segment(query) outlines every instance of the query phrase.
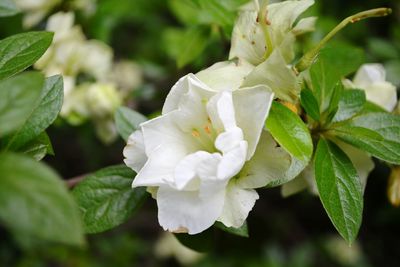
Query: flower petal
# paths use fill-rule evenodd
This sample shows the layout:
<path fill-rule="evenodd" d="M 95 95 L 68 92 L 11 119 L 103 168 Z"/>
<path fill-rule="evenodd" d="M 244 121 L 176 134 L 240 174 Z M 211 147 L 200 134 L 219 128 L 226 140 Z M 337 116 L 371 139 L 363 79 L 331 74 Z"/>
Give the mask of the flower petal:
<path fill-rule="evenodd" d="M 224 153 L 220 163 L 218 167 L 217 175 L 218 179 L 227 179 L 231 178 L 237 174 L 243 167 L 246 160 L 247 150 L 248 146 L 246 141 L 241 141 L 237 146 L 226 153 Z"/>
<path fill-rule="evenodd" d="M 182 95 L 188 92 L 189 88 L 197 89 L 212 92 L 212 88 L 211 90 L 207 85 L 202 82 L 193 74 L 189 74 L 179 79 L 177 83 L 172 87 L 169 93 L 166 98 L 162 111 L 162 114 L 165 114 L 174 110 L 178 108 L 181 100 Z"/>
<path fill-rule="evenodd" d="M 173 232 L 187 232 L 190 234 L 196 234 L 201 232 L 212 226 L 216 220 L 220 215 L 224 205 L 225 191 L 221 190 L 205 198 L 201 198 L 198 191 L 179 191 L 167 186 L 161 186 L 158 190 L 157 194 L 158 218 L 160 225 L 166 230 Z"/>
<path fill-rule="evenodd" d="M 136 172 L 139 172 L 140 170 L 144 165 L 147 160 L 147 157 L 145 153 L 143 135 L 141 130 L 138 130 L 134 132 L 129 136 L 127 144 L 124 149 L 123 152 L 124 157 L 125 157 L 124 161 L 127 166 L 131 168 Z"/>
<path fill-rule="evenodd" d="M 212 97 L 207 104 L 207 110 L 211 120 L 213 126 L 217 131 L 222 132 L 232 128 L 236 127 L 235 115 L 235 111 L 233 106 L 232 93 L 233 92 L 223 91 Z"/>
<path fill-rule="evenodd" d="M 246 78 L 241 87 L 251 87 L 263 84 L 271 88 L 278 98 L 291 102 L 297 101 L 300 91 L 300 87 L 296 76 L 292 70 L 287 66 L 285 60 L 280 51 L 280 49 L 275 49 L 267 60 L 262 63 L 255 68 Z"/>
<path fill-rule="evenodd" d="M 265 124 L 274 95 L 266 86 L 261 85 L 250 88 L 244 88 L 233 92 L 233 102 L 236 120 L 238 127 L 242 129 L 244 138 L 248 143 L 248 149 L 247 160 L 249 160 L 253 155 L 255 151 Z"/>
<path fill-rule="evenodd" d="M 225 201 L 222 213 L 218 220 L 222 222 L 225 226 L 230 227 L 238 228 L 242 226 L 254 205 L 256 200 L 259 198 L 258 193 L 254 190 L 250 189 L 244 189 L 237 185 L 235 180 L 233 180 L 228 184 L 226 192 Z"/>
<path fill-rule="evenodd" d="M 390 112 L 395 108 L 397 101 L 397 92 L 396 87 L 392 84 L 388 82 L 382 81 L 384 82 L 376 82 L 367 86 L 364 88 L 366 95 L 367 100 L 368 100 L 380 106 L 386 110 L 386 111 Z"/>
<path fill-rule="evenodd" d="M 228 61 L 220 62 L 216 63 L 210 67 L 197 73 L 196 76 L 203 82 L 209 86 L 212 90 L 219 91 L 233 91 L 238 89 L 247 75 L 247 74 L 255 67 L 243 60 L 236 60 L 234 61 Z"/>
<path fill-rule="evenodd" d="M 385 81 L 385 76 L 386 76 L 384 67 L 380 64 L 363 64 L 358 70 L 353 80 L 354 83 L 357 87 L 364 88 L 376 82 L 381 82 Z"/>
<path fill-rule="evenodd" d="M 268 186 L 275 186 L 289 181 L 295 178 L 306 166 L 307 162 L 302 162 L 293 157 L 282 148 L 277 146 L 277 144 L 269 133 L 265 131 L 262 131 L 261 138 L 254 155 L 244 166 L 240 172 L 237 181 L 238 185 L 243 188 L 256 188 Z"/>

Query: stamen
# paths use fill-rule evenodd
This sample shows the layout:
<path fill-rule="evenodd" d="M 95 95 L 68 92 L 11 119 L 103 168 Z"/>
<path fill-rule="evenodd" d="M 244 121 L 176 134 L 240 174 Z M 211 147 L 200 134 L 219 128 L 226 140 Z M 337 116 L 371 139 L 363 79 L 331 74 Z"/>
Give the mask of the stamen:
<path fill-rule="evenodd" d="M 200 135 L 199 131 L 197 129 L 193 129 L 192 132 L 192 136 L 195 137 L 199 137 Z"/>

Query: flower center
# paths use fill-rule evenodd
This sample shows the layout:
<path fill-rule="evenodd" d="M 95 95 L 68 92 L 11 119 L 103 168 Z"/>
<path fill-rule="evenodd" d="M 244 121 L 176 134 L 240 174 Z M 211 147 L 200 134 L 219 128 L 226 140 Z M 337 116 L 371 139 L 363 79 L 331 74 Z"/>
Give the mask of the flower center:
<path fill-rule="evenodd" d="M 210 118 L 208 118 L 205 124 L 202 125 L 202 127 L 196 127 L 192 129 L 191 134 L 194 140 L 200 145 L 201 149 L 205 151 L 210 153 L 219 152 L 215 147 L 215 143 L 214 145 L 215 140 L 219 133 L 212 126 Z"/>

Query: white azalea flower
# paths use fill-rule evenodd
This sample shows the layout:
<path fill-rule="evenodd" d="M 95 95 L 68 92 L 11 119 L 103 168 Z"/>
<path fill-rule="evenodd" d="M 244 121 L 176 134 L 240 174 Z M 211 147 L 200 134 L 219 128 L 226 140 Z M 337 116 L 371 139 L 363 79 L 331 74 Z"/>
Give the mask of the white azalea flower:
<path fill-rule="evenodd" d="M 185 232 L 196 234 L 212 226 L 217 219 L 229 227 L 240 227 L 243 223 L 258 197 L 255 186 L 246 187 L 241 184 L 241 179 L 238 174 L 246 163 L 253 158 L 274 94 L 264 85 L 237 90 L 237 78 L 232 83 L 230 89 L 218 81 L 213 82 L 212 72 L 222 67 L 235 67 L 225 63 L 213 67 L 209 81 L 205 72 L 200 72 L 199 76 L 205 78 L 204 82 L 194 75 L 190 74 L 182 78 L 176 83 L 167 97 L 161 116 L 142 124 L 139 130 L 131 135 L 124 150 L 125 163 L 138 173 L 133 183 L 133 187 L 143 186 L 156 187 L 155 197 L 157 198 L 159 222 L 164 229 L 175 232 Z M 243 65 L 236 69 L 243 79 Z"/>
<path fill-rule="evenodd" d="M 272 47 L 268 48 L 265 35 L 258 17 L 259 16 L 260 8 L 258 1 L 254 1 L 245 6 L 240 13 L 233 30 L 231 42 L 231 48 L 229 58 L 237 57 L 245 60 L 254 65 L 258 65 L 265 60 L 264 56 L 267 49 L 273 50 L 280 47 L 281 52 L 286 62 L 290 62 L 294 58 L 293 45 L 295 40 L 295 36 L 313 30 L 316 18 L 312 17 L 301 19 L 294 27 L 294 23 L 300 14 L 310 7 L 315 2 L 312 0 L 293 0 L 270 4 L 268 5 L 266 18 L 268 21 L 268 29 Z"/>
<path fill-rule="evenodd" d="M 344 85 L 349 88 L 353 88 L 360 89 L 364 90 L 366 95 L 366 99 L 380 106 L 389 112 L 395 108 L 397 101 L 397 96 L 396 87 L 391 83 L 386 81 L 386 73 L 384 67 L 380 64 L 363 64 L 359 69 L 354 77 L 353 81 L 345 80 Z"/>

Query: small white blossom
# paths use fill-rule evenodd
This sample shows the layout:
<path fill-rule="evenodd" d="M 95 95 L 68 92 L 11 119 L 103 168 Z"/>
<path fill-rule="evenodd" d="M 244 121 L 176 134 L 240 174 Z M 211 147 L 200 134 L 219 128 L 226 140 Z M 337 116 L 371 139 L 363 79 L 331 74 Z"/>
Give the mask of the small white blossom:
<path fill-rule="evenodd" d="M 24 28 L 30 28 L 34 26 L 40 22 L 47 14 L 52 9 L 57 5 L 61 3 L 61 0 L 15 0 L 15 4 L 24 12 L 23 20 L 23 24 Z"/>
<path fill-rule="evenodd" d="M 353 81 L 345 80 L 344 84 L 346 87 L 364 90 L 366 95 L 366 99 L 380 106 L 386 110 L 390 112 L 395 108 L 397 101 L 397 96 L 396 87 L 391 83 L 386 81 L 386 72 L 384 68 L 381 64 L 363 64 L 359 69 L 354 77 Z"/>
<path fill-rule="evenodd" d="M 142 186 L 156 187 L 154 194 L 157 200 L 159 222 L 164 229 L 175 232 L 186 232 L 196 234 L 212 226 L 217 219 L 229 227 L 240 227 L 259 196 L 254 189 L 241 185 L 242 180 L 238 175 L 242 168 L 254 155 L 274 94 L 264 85 L 237 90 L 238 81 L 244 78 L 244 66 L 238 66 L 235 73 L 241 77 L 231 81 L 225 80 L 231 87 L 224 85 L 214 79 L 212 73 L 223 67 L 235 67 L 227 63 L 223 63 L 212 67 L 207 72 L 200 72 L 199 76 L 204 78 L 204 82 L 194 75 L 190 74 L 182 78 L 176 83 L 167 97 L 161 116 L 142 124 L 139 130 L 131 135 L 124 150 L 125 163 L 138 173 L 133 183 L 133 187 Z"/>

